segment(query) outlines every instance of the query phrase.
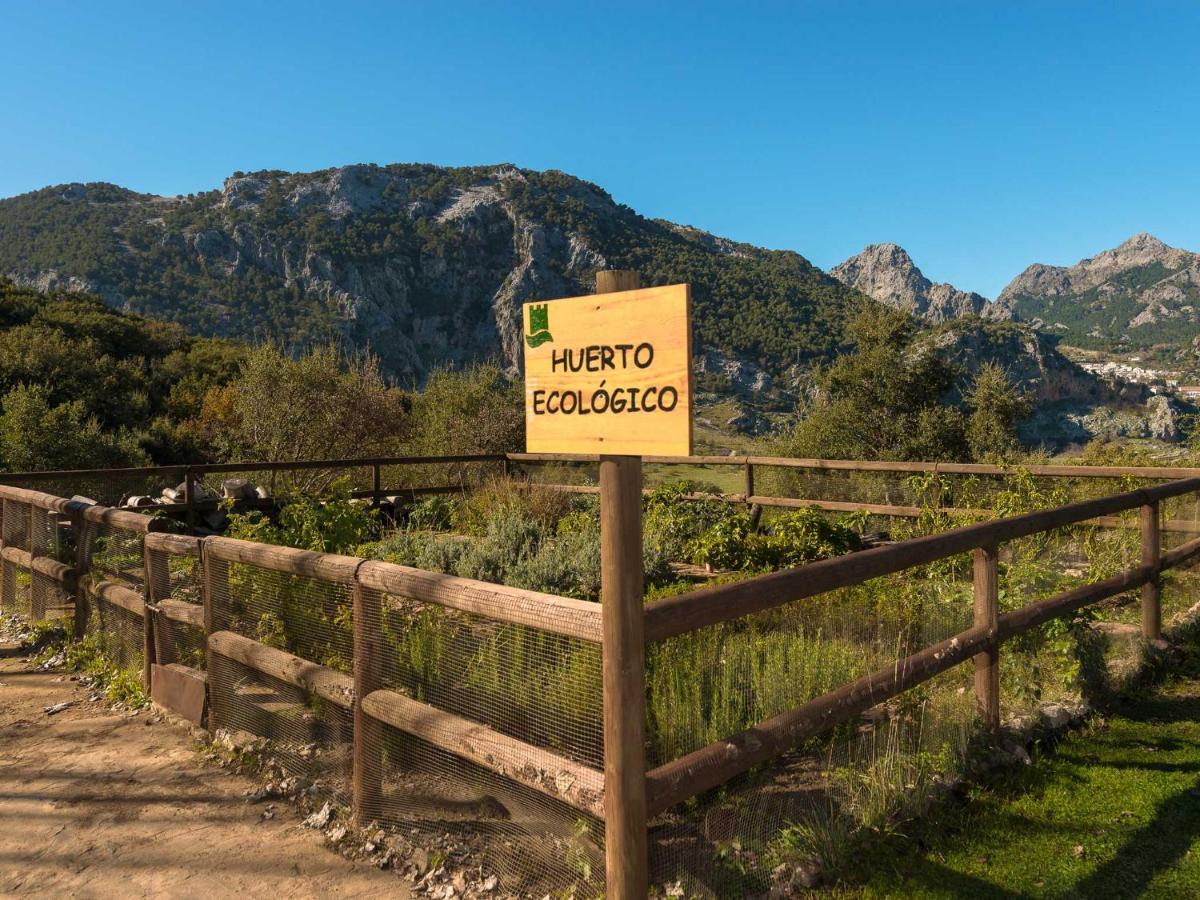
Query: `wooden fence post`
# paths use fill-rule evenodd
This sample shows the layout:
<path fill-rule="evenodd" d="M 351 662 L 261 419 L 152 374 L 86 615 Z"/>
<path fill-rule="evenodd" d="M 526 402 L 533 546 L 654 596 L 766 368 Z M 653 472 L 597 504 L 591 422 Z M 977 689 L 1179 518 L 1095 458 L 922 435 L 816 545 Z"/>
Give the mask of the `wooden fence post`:
<path fill-rule="evenodd" d="M 993 632 L 998 626 L 998 552 L 995 545 L 974 550 L 974 624 L 976 628 L 986 628 Z M 987 731 L 994 735 L 998 733 L 1000 726 L 1000 689 L 999 647 L 995 646 L 974 656 L 975 673 L 974 678 L 977 711 Z"/>
<path fill-rule="evenodd" d="M 367 695 L 382 688 L 382 649 L 380 645 L 382 606 L 380 592 L 365 588 L 356 581 L 353 590 L 352 624 L 353 630 L 353 669 L 354 691 L 353 722 L 352 813 L 356 824 L 361 828 L 381 816 L 382 792 L 382 724 L 363 710 L 362 702 Z"/>
<path fill-rule="evenodd" d="M 92 553 L 92 538 L 96 531 L 95 526 L 88 522 L 81 509 L 77 508 L 71 514 L 71 521 L 76 543 L 75 562 L 73 636 L 75 640 L 81 640 L 86 634 L 90 612 L 89 600 L 87 595 Z"/>
<path fill-rule="evenodd" d="M 228 582 L 229 570 L 229 562 L 215 558 L 208 554 L 202 540 L 200 547 L 200 556 L 203 575 L 202 586 L 203 614 L 205 637 L 205 663 L 210 694 L 214 689 L 213 669 L 212 664 L 214 654 L 211 648 L 211 636 L 220 629 L 216 620 L 216 605 L 219 596 L 228 598 L 229 586 Z M 210 695 L 210 710 L 214 706 Z"/>
<path fill-rule="evenodd" d="M 33 567 L 33 563 L 37 558 L 47 556 L 50 548 L 50 541 L 48 531 L 52 524 L 48 511 L 31 504 L 28 547 L 30 555 L 30 618 L 34 621 L 44 620 L 47 604 L 46 587 L 44 581 Z"/>
<path fill-rule="evenodd" d="M 6 561 L 0 560 L 0 609 L 12 606 L 15 602 L 15 567 Z M 10 514 L 10 502 L 6 500 L 0 500 L 0 548 L 8 546 L 7 536 L 11 526 L 8 521 Z"/>
<path fill-rule="evenodd" d="M 144 570 L 144 619 L 143 654 L 144 658 L 143 679 L 145 688 L 148 693 L 152 692 L 152 681 L 153 667 L 158 661 L 155 628 L 157 603 L 170 596 L 170 577 L 168 561 L 165 553 L 153 550 L 143 542 Z"/>
<path fill-rule="evenodd" d="M 185 519 L 189 532 L 194 533 L 197 523 L 197 514 L 195 506 L 196 498 L 194 474 L 191 468 L 185 469 L 184 480 L 184 501 L 186 506 Z"/>
<path fill-rule="evenodd" d="M 1141 507 L 1140 514 L 1141 538 L 1141 562 L 1143 566 L 1152 566 L 1155 571 L 1153 577 L 1142 588 L 1142 635 L 1146 641 L 1156 641 L 1161 639 L 1161 583 L 1158 571 L 1161 559 L 1161 550 L 1159 504 L 1152 502 Z"/>
<path fill-rule="evenodd" d="M 648 859 L 644 739 L 645 723 L 645 680 L 644 593 L 642 546 L 642 461 L 639 456 L 600 456 L 602 668 L 604 756 L 604 784 L 606 896 L 618 900 L 643 900 L 648 894 Z M 613 270 L 596 272 L 596 294 L 641 288 L 639 273 L 633 271 Z"/>
<path fill-rule="evenodd" d="M 601 456 L 600 471 L 602 644 L 607 897 L 625 900 L 646 898 L 648 887 L 648 866 L 644 740 L 644 666 L 645 648 L 643 606 L 642 514 L 641 503 L 642 467 L 640 457 Z"/>
<path fill-rule="evenodd" d="M 747 459 L 744 469 L 744 501 L 748 506 L 751 502 L 751 497 L 754 496 L 754 475 L 752 463 Z"/>
<path fill-rule="evenodd" d="M 596 294 L 639 289 L 641 285 L 639 274 L 635 271 L 627 270 L 605 270 L 595 272 Z"/>

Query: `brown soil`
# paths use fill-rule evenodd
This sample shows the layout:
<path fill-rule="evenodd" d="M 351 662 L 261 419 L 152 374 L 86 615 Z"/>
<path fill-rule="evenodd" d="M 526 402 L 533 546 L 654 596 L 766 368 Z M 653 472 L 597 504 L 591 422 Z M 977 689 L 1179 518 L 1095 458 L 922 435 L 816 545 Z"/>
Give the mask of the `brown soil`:
<path fill-rule="evenodd" d="M 189 727 L 144 711 L 136 715 L 112 711 L 102 702 L 89 702 L 89 693 L 60 672 L 42 672 L 22 658 L 0 658 L 0 896 L 115 897 L 144 896 L 197 897 L 350 897 L 370 894 L 409 897 L 409 888 L 397 875 L 344 859 L 322 845 L 320 835 L 301 826 L 301 817 L 283 803 L 273 806 L 273 818 L 263 819 L 267 804 L 247 802 L 246 794 L 255 786 L 247 779 L 203 762 Z M 69 699 L 74 705 L 50 717 L 43 708 Z"/>

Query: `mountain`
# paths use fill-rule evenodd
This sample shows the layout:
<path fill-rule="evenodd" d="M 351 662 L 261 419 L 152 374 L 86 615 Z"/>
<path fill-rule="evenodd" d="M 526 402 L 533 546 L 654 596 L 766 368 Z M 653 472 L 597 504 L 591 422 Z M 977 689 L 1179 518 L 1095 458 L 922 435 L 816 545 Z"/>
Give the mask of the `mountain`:
<path fill-rule="evenodd" d="M 37 289 L 86 290 L 123 309 L 179 323 L 198 334 L 279 340 L 292 347 L 337 340 L 378 353 L 386 370 L 403 381 L 420 381 L 435 367 L 494 357 L 515 372 L 521 361 L 522 302 L 590 293 L 597 268 L 634 268 L 647 284 L 691 282 L 697 345 L 779 374 L 799 363 L 828 358 L 844 346 L 844 325 L 866 299 L 792 252 L 765 250 L 668 222 L 648 219 L 615 201 L 597 186 L 562 173 L 524 170 L 510 165 L 458 168 L 416 165 L 350 165 L 311 173 L 234 173 L 219 190 L 178 197 L 155 196 L 103 183 L 62 185 L 0 201 L 0 274 Z"/>
<path fill-rule="evenodd" d="M 988 301 L 979 294 L 960 290 L 949 284 L 931 282 L 917 267 L 904 249 L 893 243 L 868 245 L 864 250 L 831 269 L 830 274 L 839 281 L 862 292 L 884 304 L 909 311 L 935 324 L 966 316 L 983 314 L 989 310 Z"/>
<path fill-rule="evenodd" d="M 1200 333 L 1200 254 L 1170 247 L 1150 234 L 1137 234 L 1117 247 L 1068 267 L 1035 264 L 1027 268 L 1004 289 L 997 301 L 997 305 L 1063 339 L 1066 344 L 1096 350 L 1187 349 Z"/>

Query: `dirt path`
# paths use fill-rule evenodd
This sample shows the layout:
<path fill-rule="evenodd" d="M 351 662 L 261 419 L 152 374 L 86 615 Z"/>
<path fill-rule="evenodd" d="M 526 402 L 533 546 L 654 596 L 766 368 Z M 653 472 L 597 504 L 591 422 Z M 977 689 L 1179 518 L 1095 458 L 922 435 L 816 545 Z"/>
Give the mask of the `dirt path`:
<path fill-rule="evenodd" d="M 0 658 L 0 896 L 137 897 L 299 897 L 410 896 L 407 885 L 395 874 L 344 859 L 321 845 L 320 836 L 300 825 L 300 817 L 284 804 L 275 806 L 273 819 L 263 820 L 264 804 L 249 804 L 244 795 L 252 786 L 249 780 L 203 763 L 196 754 L 194 740 L 186 727 L 150 714 L 114 713 L 60 673 L 38 671 L 22 659 Z M 74 705 L 52 717 L 43 708 L 70 699 Z"/>

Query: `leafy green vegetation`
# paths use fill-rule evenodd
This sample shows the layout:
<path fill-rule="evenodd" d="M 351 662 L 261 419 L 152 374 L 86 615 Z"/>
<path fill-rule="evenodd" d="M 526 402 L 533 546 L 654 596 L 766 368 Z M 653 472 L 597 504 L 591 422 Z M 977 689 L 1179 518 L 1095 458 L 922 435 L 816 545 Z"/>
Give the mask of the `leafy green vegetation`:
<path fill-rule="evenodd" d="M 42 294 L 18 288 L 0 277 L 0 462 L 9 469 L 60 468 L 135 464 L 195 455 L 195 436 L 182 423 L 200 412 L 202 395 L 210 388 L 233 377 L 245 350 L 232 342 L 189 337 L 179 326 L 151 321 L 113 310 L 97 298 L 71 293 Z"/>
<path fill-rule="evenodd" d="M 877 305 L 861 313 L 848 327 L 853 348 L 816 375 L 814 397 L 799 410 L 800 422 L 780 444 L 783 455 L 816 458 L 908 460 L 959 460 L 1011 456 L 1017 449 L 1016 426 L 1029 412 L 1028 402 L 998 365 L 984 365 L 958 400 L 959 372 L 929 341 L 921 341 L 917 323 L 908 312 Z"/>
<path fill-rule="evenodd" d="M 253 258 L 260 249 L 284 248 L 297 267 L 314 254 L 331 260 L 331 269 L 361 272 L 364 279 L 399 276 L 412 311 L 421 317 L 466 315 L 461 338 L 486 325 L 491 312 L 487 299 L 514 270 L 515 223 L 505 214 L 494 215 L 483 228 L 467 228 L 438 216 L 463 188 L 493 188 L 520 219 L 563 234 L 551 243 L 580 239 L 611 266 L 639 270 L 647 284 L 692 283 L 698 344 L 747 356 L 777 374 L 796 362 L 828 357 L 842 346 L 845 321 L 864 298 L 818 270 L 798 254 L 726 242 L 700 231 L 644 218 L 593 185 L 560 172 L 519 170 L 510 166 L 453 168 L 401 164 L 357 166 L 346 175 L 366 199 L 349 215 L 334 214 L 324 203 L 304 202 L 316 183 L 330 180 L 332 172 L 235 174 L 227 189 L 176 198 L 151 197 L 106 184 L 57 186 L 0 201 L 0 272 L 66 273 L 102 287 L 106 294 L 136 312 L 181 323 L 196 333 L 278 341 L 296 351 L 347 337 L 361 349 L 382 336 L 358 332 L 342 301 Z M 587 293 L 591 272 L 572 269 L 569 253 L 554 250 L 546 260 L 556 282 L 569 292 Z M 478 300 L 464 300 L 465 281 L 477 285 Z M 445 278 L 448 263 L 460 275 Z"/>
<path fill-rule="evenodd" d="M 421 392 L 399 389 L 385 378 L 373 356 L 350 354 L 329 343 L 294 353 L 272 343 L 251 347 L 236 341 L 191 338 L 179 327 L 112 310 L 97 298 L 71 293 L 39 294 L 0 279 L 0 466 L 12 470 L 65 469 L 212 461 L 285 460 L 415 454 L 490 453 L 521 449 L 523 440 L 523 400 L 519 385 L 491 363 L 434 371 Z M 337 473 L 312 472 L 283 479 L 295 487 L 323 490 Z"/>
<path fill-rule="evenodd" d="M 140 670 L 120 666 L 108 650 L 105 635 L 96 631 L 89 634 L 79 641 L 70 640 L 64 627 L 52 632 L 54 638 L 35 657 L 35 662 L 44 663 L 61 654 L 67 671 L 87 676 L 93 688 L 102 692 L 109 702 L 137 709 L 148 705 L 151 699 L 145 694 Z"/>

